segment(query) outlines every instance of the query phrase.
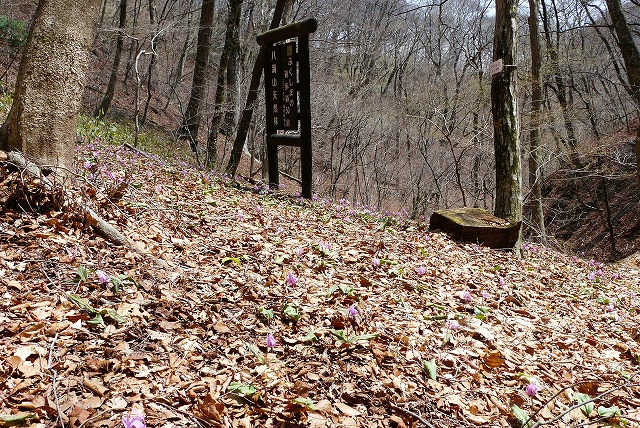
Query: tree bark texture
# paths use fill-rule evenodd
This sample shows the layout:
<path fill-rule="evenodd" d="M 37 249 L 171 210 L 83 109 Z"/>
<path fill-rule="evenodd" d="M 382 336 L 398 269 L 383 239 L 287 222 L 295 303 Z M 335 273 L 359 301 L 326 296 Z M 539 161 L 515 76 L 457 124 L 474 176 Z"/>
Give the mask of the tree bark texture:
<path fill-rule="evenodd" d="M 198 35 L 194 70 L 190 96 L 185 115 L 183 125 L 180 132 L 180 137 L 190 140 L 191 144 L 191 148 L 195 151 L 197 146 L 196 142 L 202 113 L 202 106 L 205 90 L 205 78 L 208 62 L 211 44 L 211 39 L 215 5 L 215 0 L 203 0 L 202 5 Z"/>
<path fill-rule="evenodd" d="M 494 213 L 497 217 L 504 218 L 516 223 L 522 220 L 521 166 L 518 115 L 516 97 L 516 72 L 517 0 L 496 0 L 496 20 L 494 36 L 494 44 L 493 61 L 502 60 L 504 65 L 503 69 L 492 77 L 491 90 L 492 111 L 494 130 L 494 150 L 496 166 L 496 197 Z"/>
<path fill-rule="evenodd" d="M 540 34 L 538 25 L 539 3 L 540 0 L 529 0 L 529 18 L 528 20 L 532 67 L 531 70 L 531 93 L 532 93 L 530 126 L 529 183 L 531 195 L 530 202 L 532 223 L 543 243 L 546 241 L 546 233 L 545 229 L 541 187 L 541 165 L 540 142 L 540 117 L 542 110 L 543 96 L 541 76 L 542 57 L 541 52 Z"/>
<path fill-rule="evenodd" d="M 119 28 L 117 36 L 116 47 L 110 77 L 105 94 L 101 102 L 92 115 L 96 117 L 104 116 L 107 112 L 113 99 L 119 71 L 124 40 L 124 31 L 126 26 L 127 10 L 127 0 L 120 0 L 119 11 Z"/>
<path fill-rule="evenodd" d="M 101 4 L 101 0 L 40 0 L 38 5 L 19 68 L 12 107 L 0 132 L 1 146 L 9 150 L 17 149 L 43 165 L 73 169 L 73 145 L 75 141 L 77 115 L 81 106 L 81 98 L 86 79 L 90 47 L 94 39 Z"/>
<path fill-rule="evenodd" d="M 618 45 L 624 60 L 626 70 L 634 101 L 639 109 L 640 107 L 640 54 L 634 40 L 629 26 L 623 12 L 620 0 L 606 0 L 607 5 L 614 28 L 616 32 Z M 637 175 L 638 187 L 640 187 L 640 126 L 638 126 L 635 140 L 636 154 Z"/>

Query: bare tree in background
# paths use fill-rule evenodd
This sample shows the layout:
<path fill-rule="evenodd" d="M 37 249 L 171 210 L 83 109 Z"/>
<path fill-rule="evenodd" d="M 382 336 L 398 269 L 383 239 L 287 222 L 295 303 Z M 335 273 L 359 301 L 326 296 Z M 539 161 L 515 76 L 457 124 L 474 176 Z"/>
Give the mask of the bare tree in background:
<path fill-rule="evenodd" d="M 115 89 L 118 77 L 124 41 L 124 34 L 127 18 L 127 0 L 120 0 L 119 5 L 119 24 L 117 34 L 116 47 L 110 76 L 106 91 L 100 103 L 96 108 L 93 114 L 95 117 L 104 116 L 109 109 L 115 93 Z"/>
<path fill-rule="evenodd" d="M 197 156 L 197 139 L 199 127 L 202 115 L 202 105 L 204 100 L 205 88 L 205 75 L 209 60 L 209 56 L 211 45 L 211 39 L 215 5 L 215 0 L 203 0 L 201 10 L 195 63 L 191 88 L 191 93 L 185 114 L 183 124 L 179 131 L 180 138 L 189 140 L 192 149 Z"/>
<path fill-rule="evenodd" d="M 229 0 L 229 9 L 227 19 L 225 37 L 225 41 L 221 56 L 217 73 L 217 81 L 214 102 L 214 111 L 207 143 L 207 150 L 205 164 L 208 168 L 214 166 L 217 162 L 217 137 L 224 119 L 225 109 L 225 104 L 229 96 L 229 89 L 227 84 L 228 68 L 235 51 L 235 47 L 242 5 L 242 0 Z"/>
<path fill-rule="evenodd" d="M 606 0 L 607 5 L 609 12 L 617 37 L 617 42 L 623 57 L 629 83 L 632 91 L 633 99 L 636 104 L 637 108 L 640 108 L 640 54 L 631 32 L 623 11 L 620 0 Z M 635 140 L 638 188 L 640 185 L 640 125 L 638 125 L 636 131 L 636 136 Z"/>
<path fill-rule="evenodd" d="M 542 61 L 538 16 L 539 12 L 539 0 L 529 0 L 529 16 L 528 20 L 531 57 L 531 102 L 529 144 L 530 151 L 529 158 L 529 177 L 531 218 L 532 224 L 538 234 L 541 241 L 545 243 L 546 239 L 541 184 L 541 156 L 540 125 L 543 102 L 543 96 L 541 75 Z"/>

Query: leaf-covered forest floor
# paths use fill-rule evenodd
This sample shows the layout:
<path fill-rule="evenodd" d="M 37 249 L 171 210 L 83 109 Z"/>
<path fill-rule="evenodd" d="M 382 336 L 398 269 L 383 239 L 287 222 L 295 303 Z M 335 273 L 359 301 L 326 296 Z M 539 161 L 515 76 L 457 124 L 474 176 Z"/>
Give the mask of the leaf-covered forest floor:
<path fill-rule="evenodd" d="M 522 258 L 476 245 L 457 243 L 421 224 L 336 201 L 303 201 L 287 194 L 270 194 L 255 185 L 199 171 L 182 164 L 93 141 L 78 144 L 78 176 L 60 208 L 60 194 L 43 191 L 37 181 L 3 167 L 0 171 L 0 397 L 0 426 L 16 423 L 32 427 L 117 427 L 132 412 L 144 413 L 147 427 L 473 427 L 506 427 L 530 416 L 528 426 L 638 426 L 640 414 L 639 342 L 640 278 L 638 270 L 568 256 L 528 243 Z M 83 227 L 82 207 L 92 207 L 131 239 L 133 247 L 117 247 Z M 276 342 L 266 347 L 269 333 Z"/>

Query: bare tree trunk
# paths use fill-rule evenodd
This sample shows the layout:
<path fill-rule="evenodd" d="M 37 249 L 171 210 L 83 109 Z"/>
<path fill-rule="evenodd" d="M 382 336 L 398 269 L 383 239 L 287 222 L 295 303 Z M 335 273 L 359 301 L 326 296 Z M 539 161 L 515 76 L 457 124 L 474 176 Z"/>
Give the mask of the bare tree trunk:
<path fill-rule="evenodd" d="M 95 110 L 93 114 L 96 117 L 104 116 L 107 112 L 113 99 L 120 65 L 124 39 L 124 30 L 126 26 L 127 10 L 127 0 L 120 0 L 119 21 L 119 26 L 116 44 L 116 49 L 114 55 L 114 60 L 112 65 L 110 77 L 105 94 L 100 104 Z"/>
<path fill-rule="evenodd" d="M 234 25 L 234 30 L 232 35 L 230 55 L 227 67 L 226 86 L 226 109 L 224 119 L 221 126 L 221 133 L 229 137 L 235 128 L 238 96 L 237 92 L 238 88 L 239 61 L 240 51 L 240 27 L 241 9 L 242 5 L 239 1 L 238 11 Z"/>
<path fill-rule="evenodd" d="M 196 57 L 190 96 L 183 123 L 179 131 L 179 137 L 190 141 L 192 150 L 197 151 L 197 137 L 202 113 L 201 108 L 205 90 L 205 76 L 208 63 L 211 41 L 212 29 L 215 5 L 215 0 L 203 0 L 201 12 L 196 53 Z"/>
<path fill-rule="evenodd" d="M 492 109 L 494 129 L 494 150 L 496 166 L 496 197 L 494 213 L 498 217 L 508 219 L 513 222 L 520 222 L 522 218 L 521 166 L 518 115 L 516 97 L 516 72 L 517 0 L 496 0 L 496 21 L 495 25 L 493 61 L 503 60 L 504 68 L 492 77 L 491 90 Z"/>
<path fill-rule="evenodd" d="M 244 109 L 240 119 L 229 161 L 225 171 L 230 174 L 235 174 L 239 163 L 253 113 L 254 106 L 257 99 L 260 82 L 265 61 L 265 48 L 260 47 L 252 72 L 250 85 Z M 277 0 L 272 20 L 270 25 L 270 29 L 277 28 L 281 20 L 285 6 L 288 0 Z"/>
<path fill-rule="evenodd" d="M 73 146 L 76 134 L 76 121 L 79 110 L 88 67 L 89 52 L 95 35 L 101 4 L 101 0 L 40 0 L 20 64 L 12 106 L 8 116 L 0 131 L 0 147 L 22 151 L 28 157 L 34 158 L 39 164 L 57 166 L 73 170 Z"/>
<path fill-rule="evenodd" d="M 540 38 L 538 24 L 539 0 L 529 0 L 529 7 L 530 11 L 528 20 L 530 39 L 532 67 L 531 71 L 532 77 L 531 89 L 532 93 L 530 126 L 529 183 L 531 195 L 531 204 L 530 202 L 532 223 L 539 235 L 542 242 L 546 242 L 546 235 L 542 200 L 541 183 L 540 126 L 543 97 L 542 85 L 540 71 L 541 73 L 542 60 Z"/>
<path fill-rule="evenodd" d="M 147 80 L 146 84 L 147 90 L 147 96 L 144 107 L 141 122 L 142 125 L 144 125 L 146 121 L 148 111 L 152 96 L 152 87 L 153 71 L 155 66 L 156 60 L 156 49 L 152 40 L 152 49 L 154 53 L 151 57 L 149 63 L 147 74 Z M 148 7 L 149 21 L 152 26 L 156 24 L 156 15 L 153 0 L 148 0 Z M 157 26 L 154 33 L 159 34 L 161 29 Z"/>
<path fill-rule="evenodd" d="M 542 1 L 543 17 L 543 23 L 546 43 L 550 59 L 550 67 L 553 73 L 553 82 L 556 86 L 548 84 L 555 94 L 561 108 L 563 120 L 567 134 L 567 138 L 565 146 L 569 151 L 569 162 L 575 166 L 579 166 L 579 161 L 576 147 L 577 143 L 574 126 L 570 113 L 570 103 L 567 97 L 565 80 L 560 71 L 559 51 L 559 44 L 558 39 L 559 28 L 556 28 L 556 43 L 554 44 L 551 38 L 552 31 L 549 25 L 549 15 L 548 15 L 545 0 Z M 555 0 L 552 0 L 552 4 L 555 11 Z M 556 9 L 556 21 L 558 17 Z M 560 26 L 556 23 L 556 27 Z"/>
<path fill-rule="evenodd" d="M 238 30 L 240 14 L 241 14 L 242 0 L 230 0 L 226 29 L 225 41 L 219 64 L 217 75 L 217 79 L 216 92 L 214 100 L 214 112 L 209 133 L 207 144 L 207 154 L 205 160 L 206 167 L 210 168 L 217 163 L 217 138 L 224 116 L 224 106 L 227 90 L 226 79 L 227 71 L 232 52 L 234 35 Z"/>
<path fill-rule="evenodd" d="M 632 88 L 633 98 L 638 108 L 640 108 L 640 53 L 636 45 L 622 9 L 620 0 L 606 0 L 607 5 L 618 40 L 618 45 L 623 57 L 628 78 L 629 84 Z M 637 175 L 638 187 L 640 187 L 640 126 L 638 126 L 635 140 L 636 152 Z"/>

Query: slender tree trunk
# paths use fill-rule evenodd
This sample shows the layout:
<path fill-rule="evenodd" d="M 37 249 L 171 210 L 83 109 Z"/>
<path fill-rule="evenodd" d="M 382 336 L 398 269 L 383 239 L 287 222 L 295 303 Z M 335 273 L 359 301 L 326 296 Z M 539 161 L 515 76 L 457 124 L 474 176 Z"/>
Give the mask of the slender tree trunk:
<path fill-rule="evenodd" d="M 551 39 L 552 30 L 549 25 L 549 16 L 547 12 L 545 0 L 542 0 L 543 18 L 543 23 L 546 43 L 549 53 L 550 63 L 550 67 L 553 73 L 553 82 L 556 86 L 550 85 L 556 96 L 561 108 L 563 120 L 567 134 L 567 138 L 565 146 L 569 151 L 569 155 L 570 163 L 575 166 L 579 166 L 577 150 L 577 140 L 574 125 L 571 119 L 570 104 L 567 95 L 565 80 L 561 74 L 560 69 L 560 64 L 558 51 L 559 47 L 559 43 L 557 39 L 555 45 Z M 552 0 L 553 5 L 555 11 L 555 2 Z M 557 19 L 557 10 L 556 12 L 556 21 Z"/>
<path fill-rule="evenodd" d="M 606 0 L 607 5 L 618 40 L 618 45 L 623 57 L 628 78 L 632 90 L 634 102 L 639 109 L 640 107 L 640 55 L 623 12 L 620 0 Z M 636 152 L 637 176 L 638 187 L 640 187 L 640 126 L 638 126 L 635 140 Z"/>
<path fill-rule="evenodd" d="M 188 139 L 194 152 L 197 150 L 197 137 L 202 113 L 201 108 L 205 91 L 205 76 L 208 64 L 211 41 L 212 29 L 215 5 L 215 0 L 203 0 L 202 5 L 198 35 L 195 64 L 190 96 L 182 126 L 179 131 L 179 138 Z"/>
<path fill-rule="evenodd" d="M 148 111 L 152 96 L 152 87 L 153 71 L 155 67 L 156 59 L 156 47 L 154 42 L 152 39 L 151 46 L 153 53 L 150 59 L 147 74 L 147 80 L 146 84 L 147 90 L 147 96 L 144 107 L 141 122 L 142 125 L 144 125 L 146 121 Z M 151 26 L 156 25 L 156 17 L 155 8 L 153 4 L 153 0 L 148 0 L 148 9 L 149 19 Z M 156 34 L 160 33 L 160 28 L 156 27 Z"/>
<path fill-rule="evenodd" d="M 226 26 L 226 32 L 225 41 L 219 64 L 217 75 L 217 79 L 216 92 L 214 100 L 214 111 L 207 143 L 207 155 L 205 161 L 206 167 L 210 168 L 217 163 L 217 138 L 224 116 L 224 107 L 227 89 L 226 80 L 227 69 L 232 53 L 234 35 L 237 31 L 237 27 L 241 12 L 242 0 L 229 0 L 229 11 Z"/>
<path fill-rule="evenodd" d="M 532 93 L 530 127 L 529 183 L 531 195 L 531 213 L 532 223 L 539 235 L 542 242 L 546 243 L 546 235 L 542 200 L 541 181 L 540 125 L 543 97 L 541 74 L 542 58 L 538 24 L 539 0 L 529 0 L 529 6 L 530 12 L 528 21 L 530 38 L 532 67 L 531 72 L 532 76 L 531 91 Z"/>
<path fill-rule="evenodd" d="M 493 61 L 502 60 L 504 65 L 502 70 L 492 76 L 491 91 L 492 109 L 494 129 L 494 148 L 496 167 L 496 196 L 494 213 L 498 217 L 508 219 L 513 222 L 521 222 L 522 215 L 521 165 L 518 114 L 516 98 L 516 69 L 515 64 L 516 56 L 517 20 L 517 0 L 496 0 L 496 21 L 495 25 Z"/>
<path fill-rule="evenodd" d="M 128 88 L 129 77 L 137 59 L 138 49 L 140 42 L 138 38 L 137 32 L 139 15 L 140 6 L 139 5 L 138 0 L 134 0 L 133 7 L 133 18 L 132 25 L 130 30 L 132 39 L 130 45 L 127 64 L 125 70 L 123 81 L 124 88 Z"/>
<path fill-rule="evenodd" d="M 221 133 L 229 137 L 235 128 L 238 96 L 238 81 L 240 49 L 240 23 L 242 2 L 238 2 L 238 11 L 234 25 L 234 30 L 232 35 L 230 55 L 227 67 L 226 86 L 226 107 L 225 116 L 221 126 Z"/>
<path fill-rule="evenodd" d="M 94 39 L 101 6 L 101 0 L 39 0 L 38 5 L 19 68 L 12 107 L 0 131 L 0 147 L 7 149 L 16 149 L 43 165 L 56 166 L 73 170 L 73 146 L 76 134 L 76 119 L 81 106 L 81 99 L 86 80 L 91 45 Z M 58 170 L 61 176 L 68 175 L 62 170 Z"/>
<path fill-rule="evenodd" d="M 228 164 L 226 168 L 226 172 L 232 175 L 236 173 L 251 121 L 254 107 L 257 99 L 263 69 L 265 61 L 265 56 L 266 48 L 260 47 L 252 72 L 250 85 L 244 109 L 241 116 Z M 288 0 L 277 0 L 272 20 L 270 25 L 270 29 L 277 28 L 281 20 L 285 6 Z"/>
<path fill-rule="evenodd" d="M 113 99 L 119 71 L 124 39 L 124 31 L 126 26 L 127 10 L 127 0 L 120 0 L 119 11 L 119 26 L 116 44 L 116 49 L 114 55 L 114 59 L 109 80 L 105 94 L 99 105 L 95 110 L 93 114 L 96 117 L 104 116 L 107 112 Z"/>

